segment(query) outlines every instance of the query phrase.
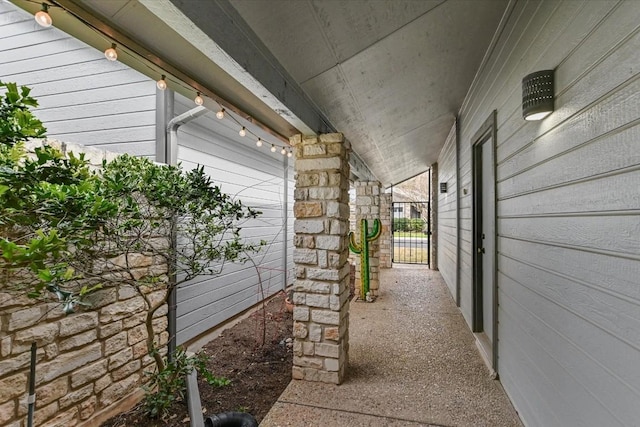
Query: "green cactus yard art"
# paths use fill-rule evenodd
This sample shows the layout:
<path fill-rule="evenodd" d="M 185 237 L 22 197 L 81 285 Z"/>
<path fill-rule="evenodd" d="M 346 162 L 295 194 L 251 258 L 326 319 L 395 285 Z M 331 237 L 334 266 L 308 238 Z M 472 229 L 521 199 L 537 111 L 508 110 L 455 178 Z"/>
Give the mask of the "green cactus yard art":
<path fill-rule="evenodd" d="M 369 243 L 378 239 L 381 233 L 381 229 L 380 220 L 376 218 L 374 221 L 371 233 L 368 233 L 368 221 L 365 219 L 361 219 L 360 234 L 360 245 L 358 246 L 355 241 L 355 236 L 354 232 L 349 232 L 349 247 L 352 252 L 360 255 L 361 281 L 361 299 L 366 300 L 370 285 L 369 268 Z"/>

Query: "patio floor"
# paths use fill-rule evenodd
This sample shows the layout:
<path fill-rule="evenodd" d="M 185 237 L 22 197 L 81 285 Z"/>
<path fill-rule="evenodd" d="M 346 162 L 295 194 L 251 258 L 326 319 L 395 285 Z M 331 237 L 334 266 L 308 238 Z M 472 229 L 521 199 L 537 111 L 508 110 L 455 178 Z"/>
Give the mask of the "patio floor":
<path fill-rule="evenodd" d="M 397 265 L 391 270 L 381 270 L 381 295 L 374 304 L 352 302 L 350 308 L 350 361 L 347 379 L 339 386 L 293 380 L 262 422 L 263 427 L 288 426 L 522 426 L 517 414 L 498 381 L 492 380 L 474 343 L 474 338 L 450 295 L 440 274 L 422 267 Z"/>

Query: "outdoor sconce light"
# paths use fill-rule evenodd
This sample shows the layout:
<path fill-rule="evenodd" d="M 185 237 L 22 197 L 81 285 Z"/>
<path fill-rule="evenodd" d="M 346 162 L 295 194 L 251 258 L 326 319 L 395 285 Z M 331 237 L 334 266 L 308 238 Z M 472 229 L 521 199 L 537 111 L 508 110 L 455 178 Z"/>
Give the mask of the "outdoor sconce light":
<path fill-rule="evenodd" d="M 524 119 L 530 121 L 542 120 L 554 111 L 554 70 L 545 70 L 532 73 L 523 78 L 522 83 L 522 111 Z"/>
<path fill-rule="evenodd" d="M 440 183 L 440 193 L 447 193 L 447 182 L 442 182 L 444 183 Z"/>

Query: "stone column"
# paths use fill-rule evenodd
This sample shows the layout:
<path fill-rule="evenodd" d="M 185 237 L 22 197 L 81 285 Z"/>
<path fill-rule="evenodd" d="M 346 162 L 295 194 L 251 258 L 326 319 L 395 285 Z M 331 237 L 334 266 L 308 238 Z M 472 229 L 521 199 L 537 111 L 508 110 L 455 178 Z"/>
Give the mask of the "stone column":
<path fill-rule="evenodd" d="M 299 135 L 291 138 L 291 143 L 295 148 L 295 185 L 294 260 L 296 267 L 296 279 L 294 285 L 294 340 L 293 378 L 339 384 L 343 380 L 348 362 L 349 269 L 348 256 L 349 202 L 348 198 L 349 182 L 349 147 L 342 134 L 337 133 L 304 138 Z"/>
<path fill-rule="evenodd" d="M 391 225 L 392 193 L 384 193 L 380 195 L 380 217 L 382 228 L 382 232 L 380 238 L 380 268 L 392 268 L 392 254 Z"/>
<path fill-rule="evenodd" d="M 355 183 L 356 193 L 356 225 L 357 229 L 356 236 L 359 244 L 360 234 L 361 219 L 368 219 L 369 233 L 372 228 L 374 219 L 380 219 L 380 204 L 381 186 L 378 181 L 360 181 Z M 373 299 L 378 296 L 379 292 L 380 246 L 382 236 L 376 240 L 369 243 L 370 289 L 370 297 Z M 363 301 L 365 296 L 359 294 L 361 287 L 360 258 L 359 255 L 356 259 L 356 281 L 355 279 L 356 292 Z"/>

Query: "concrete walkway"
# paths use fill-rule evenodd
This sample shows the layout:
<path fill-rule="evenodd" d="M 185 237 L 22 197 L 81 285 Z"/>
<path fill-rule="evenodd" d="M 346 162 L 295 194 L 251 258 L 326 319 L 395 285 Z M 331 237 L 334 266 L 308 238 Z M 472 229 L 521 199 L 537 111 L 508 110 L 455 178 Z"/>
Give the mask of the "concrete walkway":
<path fill-rule="evenodd" d="M 350 302 L 350 356 L 349 373 L 345 382 L 339 386 L 293 380 L 263 421 L 260 426 L 340 427 L 348 426 L 521 426 L 518 416 L 498 381 L 492 380 L 475 346 L 473 337 L 451 297 L 439 273 L 418 267 L 396 266 L 390 270 L 382 270 L 381 283 L 382 293 L 375 303 Z"/>

